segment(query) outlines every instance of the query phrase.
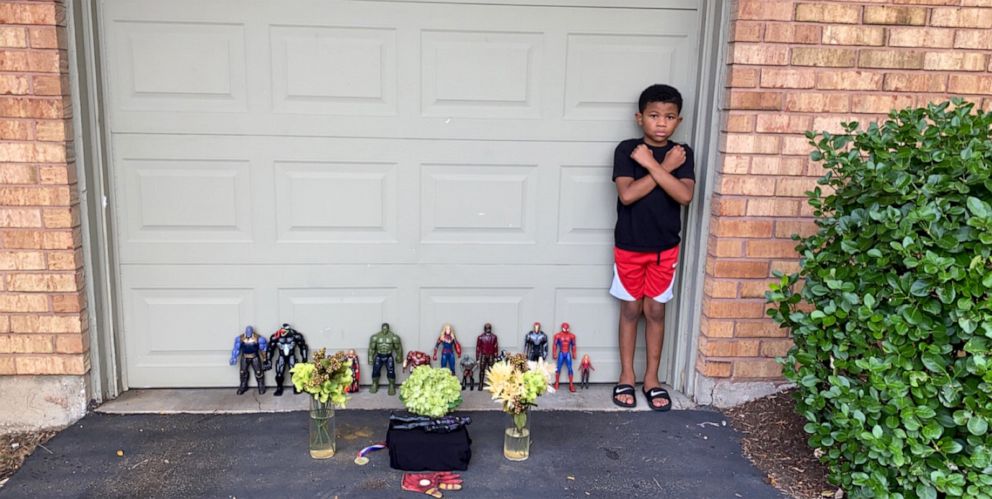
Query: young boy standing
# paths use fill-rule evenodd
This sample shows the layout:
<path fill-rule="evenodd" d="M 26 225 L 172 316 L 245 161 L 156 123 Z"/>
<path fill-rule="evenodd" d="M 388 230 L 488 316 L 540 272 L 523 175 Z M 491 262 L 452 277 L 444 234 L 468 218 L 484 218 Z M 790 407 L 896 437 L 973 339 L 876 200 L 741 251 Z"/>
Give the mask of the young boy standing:
<path fill-rule="evenodd" d="M 674 273 L 678 261 L 681 226 L 681 207 L 692 201 L 694 185 L 694 163 L 692 150 L 686 145 L 678 144 L 670 140 L 681 122 L 682 95 L 669 85 L 652 85 L 642 92 L 635 117 L 644 137 L 622 141 L 615 149 L 613 176 L 618 194 L 614 257 L 615 271 L 610 293 L 620 300 L 619 341 L 621 368 L 619 382 L 613 389 L 613 402 L 620 407 L 636 407 L 633 364 L 638 321 L 643 314 L 646 321 L 645 333 L 647 362 L 642 390 L 651 409 L 658 411 L 671 410 L 671 396 L 661 386 L 658 376 L 664 333 L 665 304 L 673 298 Z"/>

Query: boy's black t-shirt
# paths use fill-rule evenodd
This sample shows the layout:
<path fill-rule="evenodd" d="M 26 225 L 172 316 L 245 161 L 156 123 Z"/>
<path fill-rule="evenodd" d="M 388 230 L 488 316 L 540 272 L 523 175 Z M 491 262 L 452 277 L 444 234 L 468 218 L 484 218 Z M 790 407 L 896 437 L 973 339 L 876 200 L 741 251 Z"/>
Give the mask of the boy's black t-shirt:
<path fill-rule="evenodd" d="M 615 245 L 620 249 L 639 252 L 658 252 L 674 247 L 680 243 L 681 220 L 681 205 L 673 199 L 660 187 L 656 186 L 651 192 L 641 199 L 627 206 L 623 205 L 618 196 L 617 205 L 617 221 L 615 229 Z M 640 138 L 623 141 L 616 147 L 612 179 L 615 183 L 617 177 L 631 177 L 636 180 L 649 175 L 648 171 L 633 160 L 630 156 L 634 149 L 645 141 Z M 680 179 L 694 179 L 694 153 L 689 146 L 668 141 L 667 145 L 660 147 L 648 146 L 652 151 L 656 160 L 660 163 L 664 160 L 665 154 L 676 145 L 682 145 L 686 153 L 686 160 L 679 168 L 672 172 L 673 176 Z"/>

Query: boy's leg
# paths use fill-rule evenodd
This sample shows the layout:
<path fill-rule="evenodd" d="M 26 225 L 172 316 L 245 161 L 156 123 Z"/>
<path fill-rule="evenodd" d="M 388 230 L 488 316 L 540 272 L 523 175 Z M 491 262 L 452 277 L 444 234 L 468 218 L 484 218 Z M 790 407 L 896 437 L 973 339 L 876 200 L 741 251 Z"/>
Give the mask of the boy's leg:
<path fill-rule="evenodd" d="M 665 305 L 650 298 L 644 298 L 644 310 L 646 321 L 645 337 L 646 341 L 646 368 L 643 385 L 645 392 L 661 385 L 658 375 L 664 335 Z M 668 403 L 665 399 L 655 398 L 654 407 L 662 407 Z"/>
<path fill-rule="evenodd" d="M 627 384 L 633 386 L 636 378 L 633 368 L 634 353 L 636 345 L 637 326 L 642 310 L 642 301 L 620 301 L 619 336 L 619 344 L 621 371 L 618 384 Z M 634 394 L 623 394 L 617 396 L 617 400 L 624 404 L 634 403 Z"/>

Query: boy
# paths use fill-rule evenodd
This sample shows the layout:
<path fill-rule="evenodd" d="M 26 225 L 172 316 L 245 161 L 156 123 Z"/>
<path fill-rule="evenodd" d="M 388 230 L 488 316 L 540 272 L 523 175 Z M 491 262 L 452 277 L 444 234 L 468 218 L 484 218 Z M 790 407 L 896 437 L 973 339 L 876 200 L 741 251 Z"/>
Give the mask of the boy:
<path fill-rule="evenodd" d="M 688 146 L 674 143 L 670 139 L 681 122 L 682 97 L 676 89 L 667 85 L 652 85 L 642 92 L 635 117 L 644 137 L 620 142 L 615 151 L 613 178 L 618 192 L 617 219 L 615 230 L 615 271 L 610 293 L 620 300 L 619 341 L 621 368 L 619 382 L 613 389 L 613 402 L 620 407 L 636 407 L 633 361 L 639 317 L 643 315 L 646 321 L 645 333 L 647 361 L 642 390 L 651 409 L 658 411 L 671 410 L 671 397 L 660 385 L 658 374 L 664 334 L 665 303 L 673 298 L 674 274 L 678 259 L 681 225 L 681 207 L 692 201 L 694 184 L 694 163 L 692 150 Z"/>

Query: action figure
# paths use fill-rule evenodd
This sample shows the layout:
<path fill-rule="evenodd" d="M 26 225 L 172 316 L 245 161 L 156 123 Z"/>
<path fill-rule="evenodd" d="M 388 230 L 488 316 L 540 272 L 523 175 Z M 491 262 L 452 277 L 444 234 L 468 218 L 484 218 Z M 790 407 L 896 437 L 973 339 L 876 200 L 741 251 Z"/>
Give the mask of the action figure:
<path fill-rule="evenodd" d="M 462 417 L 460 416 L 447 415 L 439 418 L 433 418 L 426 416 L 402 416 L 391 414 L 390 419 L 393 424 L 392 428 L 398 430 L 403 430 L 422 429 L 428 433 L 449 433 L 454 431 L 471 423 L 471 417 L 467 416 Z"/>
<path fill-rule="evenodd" d="M 395 395 L 395 359 L 404 356 L 400 337 L 391 331 L 388 323 L 383 323 L 380 331 L 374 334 L 370 339 L 368 354 L 368 360 L 372 367 L 371 377 L 372 381 L 369 392 L 375 394 L 378 390 L 381 370 L 384 364 L 387 370 L 388 388 L 388 395 Z"/>
<path fill-rule="evenodd" d="M 548 339 L 546 334 L 542 331 L 540 322 L 535 322 L 532 330 L 527 332 L 525 336 L 525 341 L 524 350 L 529 361 L 536 361 L 540 358 L 546 360 L 548 352 Z"/>
<path fill-rule="evenodd" d="M 438 353 L 438 348 L 441 348 L 441 357 L 440 368 L 448 367 L 453 375 L 455 374 L 455 359 L 461 355 L 461 346 L 456 337 L 453 328 L 450 323 L 445 323 L 442 328 L 434 348 L 433 359 L 437 361 Z"/>
<path fill-rule="evenodd" d="M 256 334 L 252 326 L 247 326 L 243 334 L 236 337 L 230 360 L 230 365 L 239 364 L 240 384 L 237 394 L 241 395 L 247 391 L 248 385 L 249 365 L 254 372 L 259 393 L 264 394 L 266 389 L 264 379 L 264 371 L 272 367 L 266 359 L 267 342 L 264 337 Z"/>
<path fill-rule="evenodd" d="M 570 393 L 576 391 L 573 381 L 572 359 L 576 354 L 575 335 L 569 331 L 569 323 L 562 323 L 561 327 L 561 331 L 555 334 L 553 345 L 552 354 L 557 360 L 557 365 L 555 373 L 555 382 L 554 386 L 557 391 L 559 384 L 559 378 L 562 365 L 565 364 L 568 370 L 569 388 Z"/>
<path fill-rule="evenodd" d="M 477 337 L 476 354 L 476 360 L 479 364 L 479 392 L 484 388 L 486 373 L 497 359 L 497 352 L 499 351 L 498 338 L 492 331 L 492 327 L 490 323 L 486 323 L 482 334 Z"/>
<path fill-rule="evenodd" d="M 360 359 L 355 350 L 350 348 L 345 356 L 345 358 L 351 361 L 352 377 L 352 382 L 345 390 L 346 393 L 356 393 L 360 391 Z"/>
<path fill-rule="evenodd" d="M 472 391 L 475 387 L 474 371 L 477 365 L 477 362 L 467 354 L 462 357 L 460 362 L 463 372 L 461 385 L 463 390 L 465 390 L 467 386 L 469 391 Z"/>
<path fill-rule="evenodd" d="M 411 373 L 416 367 L 418 367 L 422 365 L 431 366 L 431 357 L 424 352 L 418 351 L 409 351 L 403 363 L 403 371 L 406 372 L 408 368 Z"/>
<path fill-rule="evenodd" d="M 510 354 L 507 350 L 503 349 L 504 350 L 500 350 L 499 354 L 494 358 L 493 363 L 503 362 L 510 358 Z"/>
<path fill-rule="evenodd" d="M 580 373 L 580 387 L 584 389 L 588 389 L 589 383 L 590 371 L 595 370 L 596 369 L 592 366 L 590 358 L 588 354 L 584 354 L 580 363 L 579 369 Z"/>
<path fill-rule="evenodd" d="M 285 323 L 270 337 L 267 350 L 268 359 L 275 359 L 275 373 L 276 389 L 273 396 L 281 396 L 283 392 L 283 384 L 287 370 L 291 369 L 298 361 L 296 353 L 298 348 L 301 357 L 300 362 L 307 362 L 308 347 L 302 334 Z M 294 393 L 301 393 L 293 386 Z M 278 351 L 278 357 L 275 356 Z"/>

